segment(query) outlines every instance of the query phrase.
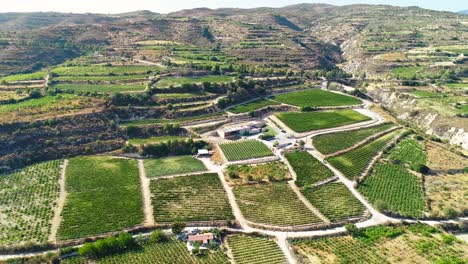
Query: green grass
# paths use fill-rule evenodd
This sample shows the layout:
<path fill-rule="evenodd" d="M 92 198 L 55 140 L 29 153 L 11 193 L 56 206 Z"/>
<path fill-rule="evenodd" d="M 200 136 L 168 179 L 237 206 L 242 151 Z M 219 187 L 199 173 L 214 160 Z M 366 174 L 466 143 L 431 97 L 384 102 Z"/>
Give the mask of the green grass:
<path fill-rule="evenodd" d="M 227 238 L 227 242 L 232 252 L 235 264 L 283 264 L 288 263 L 286 259 L 278 245 L 272 240 L 267 238 L 247 236 L 243 235 L 229 235 Z"/>
<path fill-rule="evenodd" d="M 225 156 L 228 161 L 235 161 L 251 159 L 264 157 L 273 156 L 273 152 L 263 143 L 257 140 L 242 140 L 238 141 L 226 143 L 219 144 L 219 146 L 223 152 Z"/>
<path fill-rule="evenodd" d="M 112 81 L 129 80 L 142 79 L 146 79 L 149 77 L 145 74 L 137 74 L 135 75 L 114 75 L 108 76 L 110 75 L 94 76 L 61 76 L 53 78 L 53 80 L 60 81 Z"/>
<path fill-rule="evenodd" d="M 286 154 L 285 157 L 291 165 L 297 176 L 295 184 L 300 187 L 305 187 L 310 186 L 318 182 L 329 178 L 334 176 L 334 173 L 319 161 L 306 151 L 296 152 Z"/>
<path fill-rule="evenodd" d="M 315 148 L 323 154 L 329 154 L 334 153 L 341 150 L 346 149 L 373 135 L 391 128 L 394 124 L 384 124 L 380 125 L 361 129 L 357 130 L 345 131 L 336 133 L 324 134 L 313 137 L 313 144 Z"/>
<path fill-rule="evenodd" d="M 203 171 L 207 170 L 203 163 L 199 160 L 191 156 L 176 156 L 178 157 L 173 157 L 157 159 L 148 159 L 144 160 L 144 165 L 146 173 L 148 177 L 157 177 L 159 176 L 170 175 L 188 173 Z"/>
<path fill-rule="evenodd" d="M 374 156 L 391 140 L 402 131 L 395 131 L 385 135 L 367 144 L 353 150 L 340 155 L 329 158 L 327 160 L 330 164 L 340 171 L 347 177 L 351 179 L 355 179 L 358 178 Z"/>
<path fill-rule="evenodd" d="M 0 78 L 0 83 L 4 81 L 7 82 L 15 82 L 33 80 L 44 80 L 48 73 L 46 72 L 35 72 L 33 73 L 12 75 Z"/>
<path fill-rule="evenodd" d="M 232 220 L 234 217 L 225 191 L 219 178 L 217 173 L 205 173 L 207 174 L 194 175 L 163 179 L 152 180 L 150 186 L 152 194 L 152 203 L 156 222 L 172 222 L 176 220 L 183 221 L 200 221 L 223 220 Z"/>
<path fill-rule="evenodd" d="M 292 226 L 321 223 L 321 219 L 317 216 L 304 205 L 287 183 L 281 182 L 275 183 L 237 186 L 233 189 L 238 205 L 246 219 L 255 223 L 259 223 L 280 226 Z"/>
<path fill-rule="evenodd" d="M 61 160 L 55 160 L 32 165 L 7 174 L 0 175 L 0 214 L 1 218 L 0 225 L 0 245 L 12 245 L 27 242 L 44 243 L 48 241 L 48 237 L 51 231 L 51 221 L 54 215 L 54 209 L 59 192 L 59 182 Z"/>
<path fill-rule="evenodd" d="M 62 214 L 63 218 L 59 228 L 58 235 L 60 239 L 71 239 L 95 235 L 108 232 L 121 230 L 125 228 L 137 225 L 143 223 L 142 197 L 137 163 L 136 160 L 118 158 L 103 156 L 90 156 L 70 159 L 66 172 L 66 186 L 67 196 L 64 208 Z"/>
<path fill-rule="evenodd" d="M 268 106 L 275 105 L 279 105 L 280 103 L 267 99 L 260 99 L 245 104 L 239 105 L 235 107 L 229 109 L 229 112 L 236 113 L 244 113 L 252 111 Z"/>
<path fill-rule="evenodd" d="M 313 205 L 332 222 L 344 220 L 361 216 L 363 215 L 365 208 L 354 196 L 347 188 L 345 185 L 340 182 L 333 182 L 317 187 L 319 188 L 310 188 L 302 191 L 303 194 L 310 202 Z"/>
<path fill-rule="evenodd" d="M 78 99 L 79 97 L 75 95 L 63 94 L 59 94 L 61 95 L 39 97 L 39 98 L 31 99 L 17 103 L 0 105 L 0 113 L 6 113 L 16 111 L 19 109 L 31 109 L 45 107 L 50 107 L 57 104 L 60 104 L 69 100 Z"/>
<path fill-rule="evenodd" d="M 209 75 L 208 76 L 204 76 L 182 77 L 169 77 L 163 78 L 159 81 L 156 83 L 156 87 L 159 88 L 167 88 L 171 86 L 181 86 L 182 84 L 203 83 L 201 82 L 221 83 L 225 83 L 234 81 L 232 76 L 213 75 Z"/>
<path fill-rule="evenodd" d="M 349 96 L 335 93 L 318 89 L 309 90 L 301 91 L 278 95 L 274 97 L 274 101 L 275 100 L 282 103 L 303 107 L 312 107 L 335 106 L 345 106 L 361 104 L 363 102 L 356 98 Z"/>
<path fill-rule="evenodd" d="M 213 113 L 195 116 L 186 117 L 174 119 L 150 119 L 136 120 L 123 122 L 122 121 L 121 126 L 125 127 L 126 126 L 139 126 L 157 124 L 173 123 L 175 124 L 190 121 L 200 120 L 207 119 L 224 115 L 224 112 L 215 112 L 217 113 Z"/>
<path fill-rule="evenodd" d="M 146 74 L 147 72 L 158 71 L 161 69 L 157 66 L 98 66 L 95 65 L 91 66 L 83 66 L 61 67 L 53 68 L 52 72 L 60 76 L 84 76 L 88 75 L 92 76 L 105 75 L 125 75 Z"/>
<path fill-rule="evenodd" d="M 151 144 L 155 143 L 159 143 L 177 140 L 181 140 L 186 139 L 186 137 L 180 136 L 153 136 L 155 137 L 143 138 L 132 138 L 128 139 L 129 144 L 138 145 Z"/>
<path fill-rule="evenodd" d="M 144 91 L 147 85 L 144 84 L 56 84 L 51 87 L 63 90 L 72 90 L 78 92 L 88 92 L 109 93 L 125 92 L 134 91 Z"/>
<path fill-rule="evenodd" d="M 397 79 L 410 80 L 416 78 L 417 74 L 424 68 L 421 66 L 416 66 L 412 67 L 401 67 L 390 70 L 394 77 L 396 77 Z"/>
<path fill-rule="evenodd" d="M 329 128 L 347 125 L 359 122 L 370 120 L 370 118 L 355 111 L 346 109 L 348 110 L 327 111 L 321 112 L 306 112 L 302 113 L 294 112 L 279 113 L 275 116 L 282 121 L 286 125 L 294 131 L 299 133 L 321 129 Z"/>
<path fill-rule="evenodd" d="M 425 203 L 420 180 L 415 176 L 410 173 L 402 166 L 390 164 L 383 164 L 381 163 L 376 166 L 372 175 L 367 178 L 359 188 L 359 191 L 373 203 L 382 202 L 386 205 L 388 211 L 398 213 L 404 216 L 417 217 L 421 217 L 425 208 Z"/>
<path fill-rule="evenodd" d="M 416 91 L 409 92 L 409 93 L 414 95 L 420 98 L 423 97 L 443 97 L 446 95 L 442 93 L 438 93 L 429 91 L 418 90 Z"/>
<path fill-rule="evenodd" d="M 397 160 L 404 163 L 411 165 L 426 164 L 426 155 L 424 151 L 423 147 L 420 143 L 415 140 L 411 138 L 408 138 L 403 140 L 398 144 L 396 148 L 393 148 L 388 156 L 389 159 L 393 160 Z"/>
<path fill-rule="evenodd" d="M 468 89 L 468 83 L 447 83 L 442 85 L 450 88 L 458 89 L 461 88 Z"/>

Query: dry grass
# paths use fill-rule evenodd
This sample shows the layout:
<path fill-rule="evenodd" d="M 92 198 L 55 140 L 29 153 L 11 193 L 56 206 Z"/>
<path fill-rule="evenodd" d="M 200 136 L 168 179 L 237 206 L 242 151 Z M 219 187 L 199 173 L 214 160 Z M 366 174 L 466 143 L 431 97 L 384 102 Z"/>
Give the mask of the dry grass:
<path fill-rule="evenodd" d="M 432 170 L 438 171 L 457 170 L 461 170 L 467 166 L 467 159 L 459 155 L 448 150 L 445 145 L 431 141 L 427 141 L 425 145 L 425 149 L 427 154 L 427 163 Z"/>
<path fill-rule="evenodd" d="M 385 61 L 391 61 L 389 62 L 398 61 L 404 61 L 408 59 L 406 55 L 403 53 L 398 52 L 394 52 L 392 53 L 387 53 L 375 56 L 374 59 Z"/>
<path fill-rule="evenodd" d="M 468 206 L 466 202 L 468 199 L 468 174 L 458 174 L 450 175 L 427 176 L 425 179 L 426 196 L 429 200 L 431 205 L 431 213 L 435 216 L 446 216 L 447 208 L 451 208 L 458 212 L 459 216 L 463 214 L 463 212 L 468 212 Z"/>

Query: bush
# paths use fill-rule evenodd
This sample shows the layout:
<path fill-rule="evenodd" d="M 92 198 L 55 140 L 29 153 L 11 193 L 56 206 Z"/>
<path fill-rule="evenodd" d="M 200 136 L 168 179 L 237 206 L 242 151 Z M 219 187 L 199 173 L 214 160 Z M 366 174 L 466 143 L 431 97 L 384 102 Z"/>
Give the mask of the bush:
<path fill-rule="evenodd" d="M 80 256 L 88 258 L 92 258 L 97 256 L 97 251 L 95 246 L 94 243 L 86 243 L 80 248 L 79 248 L 78 252 Z"/>
<path fill-rule="evenodd" d="M 129 143 L 130 144 L 125 145 L 122 149 L 123 152 L 126 153 L 136 153 L 137 151 L 137 147 L 136 147 L 133 145 Z"/>
<path fill-rule="evenodd" d="M 388 204 L 385 202 L 381 200 L 377 200 L 375 203 L 375 205 L 376 209 L 380 212 L 386 212 L 384 211 L 388 210 Z"/>
<path fill-rule="evenodd" d="M 422 164 L 415 164 L 411 166 L 411 169 L 417 172 L 424 174 L 428 174 L 430 170 L 426 165 Z"/>
<path fill-rule="evenodd" d="M 361 233 L 360 231 L 355 224 L 347 224 L 346 223 L 345 228 L 348 234 L 354 237 L 356 237 L 360 235 Z"/>
<path fill-rule="evenodd" d="M 110 236 L 106 238 L 98 240 L 94 243 L 85 243 L 78 251 L 79 255 L 83 257 L 90 258 L 102 257 L 108 255 L 112 254 L 133 248 L 137 244 L 133 238 L 130 234 L 126 233 L 121 233 L 117 238 L 114 236 Z"/>
<path fill-rule="evenodd" d="M 451 207 L 447 207 L 445 208 L 444 208 L 443 212 L 446 217 L 450 219 L 453 218 L 455 218 L 457 215 L 458 214 L 456 210 Z"/>
<path fill-rule="evenodd" d="M 168 239 L 166 235 L 164 234 L 162 230 L 156 230 L 152 232 L 150 237 L 150 241 L 154 243 L 159 243 L 166 242 Z"/>
<path fill-rule="evenodd" d="M 186 226 L 186 224 L 182 222 L 175 222 L 171 224 L 171 229 L 174 235 L 175 234 L 180 234 Z"/>

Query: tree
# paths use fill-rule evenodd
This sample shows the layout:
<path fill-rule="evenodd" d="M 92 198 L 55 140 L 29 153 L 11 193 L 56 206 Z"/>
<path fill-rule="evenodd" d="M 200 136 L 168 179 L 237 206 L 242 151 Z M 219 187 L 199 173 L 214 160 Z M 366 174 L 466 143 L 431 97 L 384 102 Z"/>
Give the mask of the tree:
<path fill-rule="evenodd" d="M 192 254 L 195 255 L 199 255 L 200 253 L 200 242 L 196 241 L 193 244 Z"/>
<path fill-rule="evenodd" d="M 174 234 L 180 234 L 186 226 L 186 224 L 182 222 L 176 221 L 178 222 L 173 222 L 171 225 L 171 229 Z"/>
<path fill-rule="evenodd" d="M 129 249 L 135 247 L 136 243 L 135 239 L 128 233 L 120 233 L 117 239 L 119 243 L 119 247 L 122 249 Z"/>
<path fill-rule="evenodd" d="M 354 237 L 356 237 L 360 235 L 360 231 L 355 224 L 346 224 L 345 227 L 346 230 L 348 234 L 349 234 Z"/>
<path fill-rule="evenodd" d="M 385 201 L 381 200 L 377 200 L 375 203 L 376 209 L 380 212 L 386 212 L 384 211 L 388 210 L 388 205 Z"/>
<path fill-rule="evenodd" d="M 156 229 L 158 230 L 156 230 L 152 232 L 150 237 L 150 241 L 154 243 L 159 243 L 166 242 L 168 239 L 166 235 L 164 234 L 162 230 Z"/>
<path fill-rule="evenodd" d="M 92 258 L 97 256 L 97 251 L 95 246 L 94 243 L 87 242 L 89 243 L 85 243 L 83 246 L 79 248 L 78 252 L 80 256 L 88 258 Z"/>

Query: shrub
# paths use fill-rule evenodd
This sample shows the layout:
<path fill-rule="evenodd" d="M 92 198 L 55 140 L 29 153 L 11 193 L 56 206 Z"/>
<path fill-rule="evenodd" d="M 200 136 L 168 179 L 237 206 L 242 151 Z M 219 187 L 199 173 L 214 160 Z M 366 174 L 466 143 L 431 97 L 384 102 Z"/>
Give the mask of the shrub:
<path fill-rule="evenodd" d="M 171 229 L 174 234 L 180 234 L 186 226 L 186 224 L 182 222 L 173 222 L 171 225 Z"/>
<path fill-rule="evenodd" d="M 380 212 L 386 212 L 384 211 L 388 210 L 388 204 L 382 200 L 377 200 L 375 203 L 375 205 L 376 209 Z"/>
<path fill-rule="evenodd" d="M 348 234 L 354 237 L 356 237 L 360 235 L 361 233 L 360 231 L 355 224 L 347 224 L 346 223 L 345 228 Z"/>
<path fill-rule="evenodd" d="M 79 248 L 78 252 L 80 256 L 90 258 L 97 256 L 97 251 L 95 246 L 94 243 L 86 243 L 80 248 Z"/>
<path fill-rule="evenodd" d="M 153 231 L 150 237 L 150 241 L 154 243 L 158 243 L 165 242 L 168 240 L 167 236 L 164 234 L 162 230 L 156 230 L 154 231 Z"/>
<path fill-rule="evenodd" d="M 430 170 L 426 165 L 422 164 L 415 164 L 411 166 L 411 169 L 417 172 L 424 174 L 428 174 Z"/>
<path fill-rule="evenodd" d="M 445 216 L 450 219 L 453 218 L 455 218 L 457 215 L 458 214 L 456 210 L 451 207 L 445 207 L 443 211 Z"/>

